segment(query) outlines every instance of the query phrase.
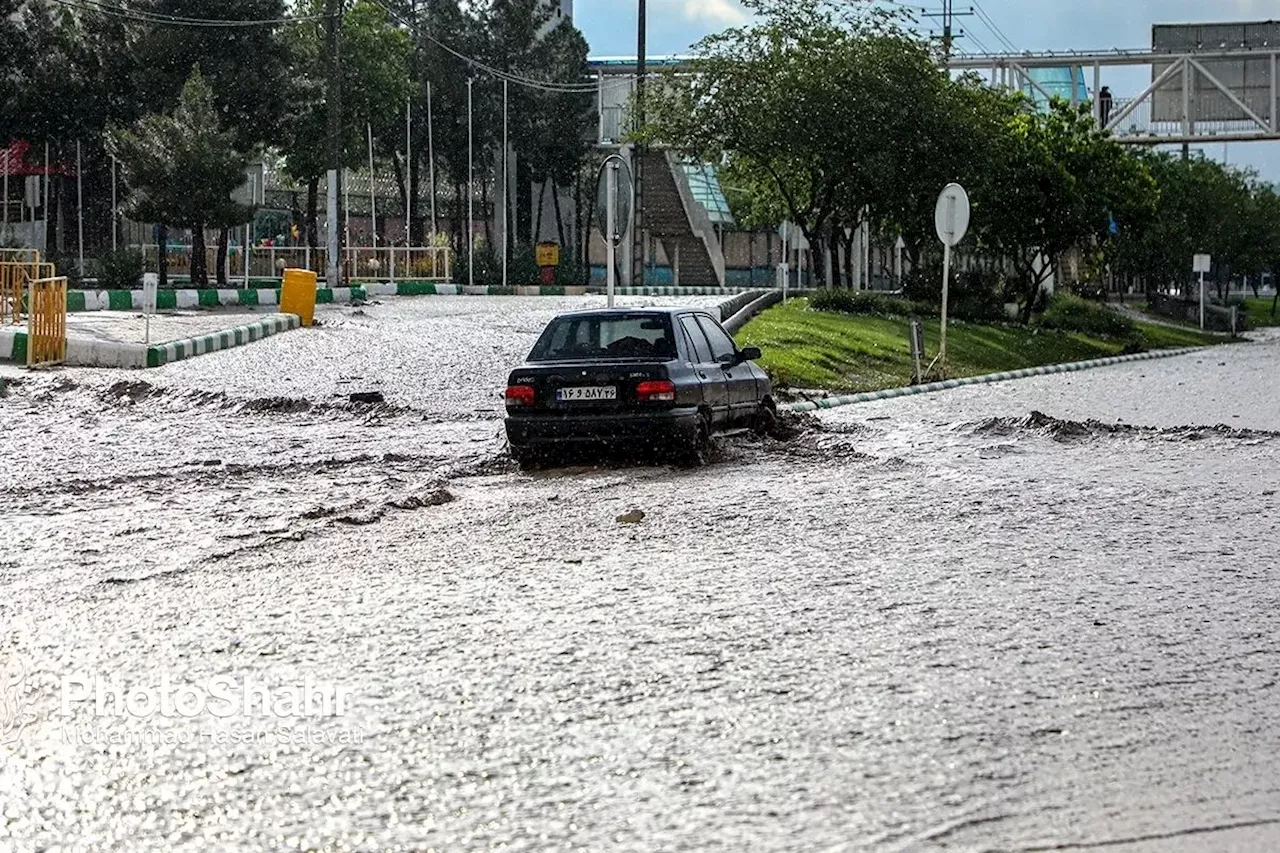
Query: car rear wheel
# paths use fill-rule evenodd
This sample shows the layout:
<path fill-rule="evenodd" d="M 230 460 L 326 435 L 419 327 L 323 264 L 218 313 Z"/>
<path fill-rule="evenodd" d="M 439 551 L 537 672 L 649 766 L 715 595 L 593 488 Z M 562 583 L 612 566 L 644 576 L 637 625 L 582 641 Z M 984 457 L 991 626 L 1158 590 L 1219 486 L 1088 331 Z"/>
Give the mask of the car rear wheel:
<path fill-rule="evenodd" d="M 707 465 L 710 459 L 712 444 L 710 424 L 707 415 L 703 414 L 699 416 L 695 432 L 681 455 L 681 462 L 688 467 L 701 467 Z"/>
<path fill-rule="evenodd" d="M 537 467 L 541 459 L 540 455 L 530 448 L 519 448 L 511 445 L 509 449 L 511 457 L 516 463 L 521 470 L 529 470 Z"/>
<path fill-rule="evenodd" d="M 773 433 L 777 423 L 777 406 L 771 398 L 765 398 L 760 404 L 753 422 L 752 429 L 758 435 L 764 436 Z"/>

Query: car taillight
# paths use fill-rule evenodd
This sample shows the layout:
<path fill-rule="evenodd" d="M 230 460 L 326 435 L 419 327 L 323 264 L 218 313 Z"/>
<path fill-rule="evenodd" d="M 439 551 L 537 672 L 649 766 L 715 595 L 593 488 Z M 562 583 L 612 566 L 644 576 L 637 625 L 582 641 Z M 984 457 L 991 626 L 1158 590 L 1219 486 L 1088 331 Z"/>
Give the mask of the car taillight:
<path fill-rule="evenodd" d="M 524 385 L 511 385 L 505 389 L 504 395 L 506 406 L 510 407 L 533 406 L 535 398 L 535 391 L 532 386 Z"/>
<path fill-rule="evenodd" d="M 666 380 L 642 381 L 636 385 L 636 399 L 641 402 L 650 401 L 675 401 L 675 387 L 672 381 Z"/>

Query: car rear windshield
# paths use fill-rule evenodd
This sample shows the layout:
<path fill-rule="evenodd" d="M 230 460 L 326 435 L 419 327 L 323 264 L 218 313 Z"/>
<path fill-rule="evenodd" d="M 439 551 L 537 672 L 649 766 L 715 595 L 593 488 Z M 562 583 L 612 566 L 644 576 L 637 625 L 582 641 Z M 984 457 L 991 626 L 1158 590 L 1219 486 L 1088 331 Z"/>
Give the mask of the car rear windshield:
<path fill-rule="evenodd" d="M 673 359 L 677 353 L 669 316 L 664 314 L 642 313 L 623 314 L 567 316 L 554 319 L 536 343 L 529 357 L 530 361 L 635 359 Z"/>

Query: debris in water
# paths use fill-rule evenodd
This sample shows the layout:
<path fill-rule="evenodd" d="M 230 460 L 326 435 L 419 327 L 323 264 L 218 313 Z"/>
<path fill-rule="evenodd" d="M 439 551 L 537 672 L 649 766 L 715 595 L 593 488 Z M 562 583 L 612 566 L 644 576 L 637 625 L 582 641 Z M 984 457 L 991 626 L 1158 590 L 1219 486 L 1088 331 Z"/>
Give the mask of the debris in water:
<path fill-rule="evenodd" d="M 349 395 L 349 401 L 353 404 L 365 404 L 369 405 L 376 404 L 381 404 L 385 402 L 383 392 L 373 391 L 368 392 L 354 392 Z"/>
<path fill-rule="evenodd" d="M 616 522 L 623 524 L 635 524 L 640 522 L 644 519 L 646 514 L 642 511 L 638 509 L 634 509 L 616 517 Z"/>
<path fill-rule="evenodd" d="M 389 501 L 387 506 L 403 510 L 409 510 L 442 505 L 457 500 L 456 496 L 445 488 L 438 488 L 424 495 L 410 495 L 405 498 Z"/>

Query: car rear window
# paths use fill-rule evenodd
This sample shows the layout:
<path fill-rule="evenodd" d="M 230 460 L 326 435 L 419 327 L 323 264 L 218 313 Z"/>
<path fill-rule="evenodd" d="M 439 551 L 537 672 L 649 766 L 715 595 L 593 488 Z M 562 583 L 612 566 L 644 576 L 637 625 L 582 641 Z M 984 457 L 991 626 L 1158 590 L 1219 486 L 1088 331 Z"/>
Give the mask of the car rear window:
<path fill-rule="evenodd" d="M 536 343 L 529 357 L 529 361 L 632 359 L 672 359 L 677 353 L 669 316 L 664 314 L 635 313 L 630 314 L 567 316 L 554 319 Z"/>

